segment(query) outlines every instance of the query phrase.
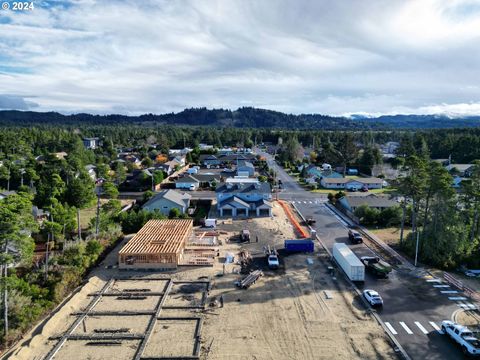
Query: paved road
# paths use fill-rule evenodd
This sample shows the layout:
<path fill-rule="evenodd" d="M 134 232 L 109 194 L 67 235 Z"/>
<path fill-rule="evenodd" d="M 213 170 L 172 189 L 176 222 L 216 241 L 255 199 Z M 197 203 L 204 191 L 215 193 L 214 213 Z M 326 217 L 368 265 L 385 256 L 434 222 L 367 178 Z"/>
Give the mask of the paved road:
<path fill-rule="evenodd" d="M 469 300 L 450 300 L 449 297 L 463 297 L 463 294 L 444 294 L 440 291 L 456 291 L 439 280 L 425 278 L 425 272 L 420 269 L 410 270 L 411 266 L 406 266 L 398 270 L 394 270 L 388 279 L 378 279 L 367 273 L 365 282 L 362 288 L 372 288 L 378 291 L 384 299 L 385 307 L 377 312 L 383 321 L 412 359 L 463 359 L 460 349 L 454 345 L 451 341 L 437 331 L 441 325 L 441 321 L 452 317 L 454 312 L 469 304 Z M 279 166 L 275 165 L 273 159 L 270 155 L 262 153 L 266 158 L 270 166 L 276 169 L 278 178 L 282 180 L 284 189 L 279 195 L 280 199 L 292 201 L 304 217 L 313 217 L 316 221 L 315 228 L 323 243 L 331 250 L 336 242 L 348 242 L 346 223 L 328 208 L 325 204 L 325 197 L 305 191 Z M 351 245 L 351 249 L 359 256 L 371 255 L 372 251 L 365 244 Z"/>

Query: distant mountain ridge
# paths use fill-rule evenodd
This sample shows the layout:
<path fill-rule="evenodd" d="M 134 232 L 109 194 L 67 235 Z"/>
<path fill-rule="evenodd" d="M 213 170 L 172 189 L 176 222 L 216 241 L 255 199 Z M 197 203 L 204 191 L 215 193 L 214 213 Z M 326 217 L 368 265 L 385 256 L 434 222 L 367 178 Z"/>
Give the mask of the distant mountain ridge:
<path fill-rule="evenodd" d="M 480 127 L 480 116 L 460 117 L 452 118 L 442 115 L 388 115 L 376 117 L 368 117 L 356 116 L 349 118 L 315 114 L 306 114 L 294 115 L 270 110 L 247 107 L 243 107 L 236 110 L 197 108 L 186 109 L 177 113 L 157 114 L 146 114 L 138 116 L 116 115 L 95 115 L 82 113 L 69 115 L 65 115 L 55 112 L 40 112 L 8 110 L 0 111 L 0 126 L 68 125 L 72 126 L 85 125 L 120 125 L 124 124 L 151 125 L 162 124 L 179 125 L 251 128 L 315 129 L 334 130 L 355 130 L 406 129 L 451 128 Z"/>

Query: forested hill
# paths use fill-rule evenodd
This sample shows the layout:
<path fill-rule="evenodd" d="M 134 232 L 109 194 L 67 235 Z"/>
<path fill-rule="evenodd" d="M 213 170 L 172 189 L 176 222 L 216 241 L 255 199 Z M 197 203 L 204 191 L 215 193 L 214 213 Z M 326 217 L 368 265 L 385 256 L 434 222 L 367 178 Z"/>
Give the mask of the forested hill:
<path fill-rule="evenodd" d="M 65 115 L 55 112 L 44 112 L 0 111 L 0 126 L 63 125 L 107 125 L 140 124 L 148 125 L 163 124 L 203 126 L 207 125 L 216 126 L 227 126 L 243 128 L 274 128 L 297 129 L 322 129 L 331 130 L 340 129 L 344 130 L 365 129 L 402 129 L 476 127 L 480 127 L 480 116 L 459 118 L 450 118 L 445 116 L 427 115 L 406 115 L 384 116 L 373 118 L 352 118 L 338 117 L 316 114 L 308 114 L 294 115 L 273 111 L 248 107 L 244 107 L 234 111 L 221 109 L 208 109 L 204 108 L 186 109 L 181 112 L 157 115 L 153 114 L 148 114 L 137 116 L 115 115 L 100 115 L 82 114 Z"/>

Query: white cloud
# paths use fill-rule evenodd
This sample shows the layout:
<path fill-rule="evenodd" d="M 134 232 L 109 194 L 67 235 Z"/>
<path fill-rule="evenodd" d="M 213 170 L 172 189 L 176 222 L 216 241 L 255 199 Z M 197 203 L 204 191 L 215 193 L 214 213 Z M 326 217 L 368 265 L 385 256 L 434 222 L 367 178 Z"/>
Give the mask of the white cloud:
<path fill-rule="evenodd" d="M 296 113 L 319 113 L 336 114 L 360 113 L 373 114 L 406 112 L 417 113 L 436 112 L 462 114 L 480 113 L 479 60 L 480 7 L 470 0 L 393 0 L 386 2 L 331 1 L 247 0 L 110 1 L 78 0 L 65 7 L 66 2 L 40 1 L 32 13 L 1 12 L 10 21 L 0 21 L 0 81 L 2 92 L 22 97 L 34 96 L 40 110 L 140 113 L 176 111 L 193 106 L 222 107 L 255 106 Z"/>

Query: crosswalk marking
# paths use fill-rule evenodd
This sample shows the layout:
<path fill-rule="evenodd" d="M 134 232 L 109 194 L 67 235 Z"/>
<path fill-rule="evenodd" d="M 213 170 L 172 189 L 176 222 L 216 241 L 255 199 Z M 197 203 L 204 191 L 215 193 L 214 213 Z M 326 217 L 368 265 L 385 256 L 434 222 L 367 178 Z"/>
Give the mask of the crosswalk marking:
<path fill-rule="evenodd" d="M 439 283 L 443 282 L 439 279 L 429 279 L 425 281 L 431 283 L 437 282 L 435 283 Z"/>
<path fill-rule="evenodd" d="M 459 293 L 459 291 L 453 290 L 445 290 L 443 291 L 439 291 L 443 294 L 455 294 Z"/>
<path fill-rule="evenodd" d="M 403 322 L 399 322 L 402 327 L 404 328 L 407 333 L 411 335 L 412 333 L 413 335 L 413 333 L 407 325 Z"/>
<path fill-rule="evenodd" d="M 450 287 L 450 285 L 433 285 L 434 288 L 446 288 Z"/>
<path fill-rule="evenodd" d="M 453 301 L 457 301 L 466 300 L 468 299 L 465 297 L 449 297 L 448 299 Z"/>
<path fill-rule="evenodd" d="M 398 334 L 391 324 L 389 322 L 385 322 L 385 324 L 389 330 L 393 335 L 397 335 Z"/>
<path fill-rule="evenodd" d="M 428 331 L 422 326 L 420 322 L 416 321 L 415 324 L 424 334 L 428 334 Z"/>
<path fill-rule="evenodd" d="M 462 302 L 458 302 L 457 305 L 458 306 L 464 309 L 474 310 L 477 309 L 477 306 L 471 303 L 465 302 L 466 303 Z"/>
<path fill-rule="evenodd" d="M 431 321 L 429 322 L 430 324 L 436 331 L 441 332 L 441 330 L 439 326 L 434 322 Z"/>

